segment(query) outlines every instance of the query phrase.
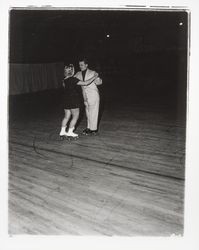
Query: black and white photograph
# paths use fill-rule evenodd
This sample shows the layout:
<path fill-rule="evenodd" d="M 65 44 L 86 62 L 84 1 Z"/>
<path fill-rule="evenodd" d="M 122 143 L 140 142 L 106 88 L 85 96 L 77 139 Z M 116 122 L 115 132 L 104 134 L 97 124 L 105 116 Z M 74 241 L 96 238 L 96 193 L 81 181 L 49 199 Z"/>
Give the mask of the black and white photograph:
<path fill-rule="evenodd" d="M 136 8 L 34 8 L 10 8 L 9 13 L 9 75 L 8 118 L 9 161 L 8 174 L 8 235 L 55 235 L 86 236 L 184 236 L 184 201 L 185 193 L 187 104 L 189 60 L 190 10 L 183 8 L 154 8 L 148 9 Z"/>

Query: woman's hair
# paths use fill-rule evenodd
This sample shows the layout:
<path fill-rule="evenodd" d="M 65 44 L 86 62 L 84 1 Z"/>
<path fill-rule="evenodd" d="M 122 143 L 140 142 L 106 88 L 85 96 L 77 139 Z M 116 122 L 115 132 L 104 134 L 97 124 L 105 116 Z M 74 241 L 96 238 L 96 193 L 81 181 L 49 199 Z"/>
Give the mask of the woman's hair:
<path fill-rule="evenodd" d="M 64 73 L 66 77 L 67 78 L 73 76 L 75 71 L 74 69 L 74 65 L 73 64 L 69 64 L 65 66 L 64 69 Z"/>

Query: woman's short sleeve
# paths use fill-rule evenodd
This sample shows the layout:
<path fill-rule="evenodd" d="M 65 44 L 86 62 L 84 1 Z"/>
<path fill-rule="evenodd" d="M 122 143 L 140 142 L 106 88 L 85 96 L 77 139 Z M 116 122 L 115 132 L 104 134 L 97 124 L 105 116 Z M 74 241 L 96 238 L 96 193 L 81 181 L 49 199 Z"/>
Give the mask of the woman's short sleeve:
<path fill-rule="evenodd" d="M 80 80 L 78 78 L 74 77 L 73 80 L 74 78 L 74 84 L 77 84 Z"/>

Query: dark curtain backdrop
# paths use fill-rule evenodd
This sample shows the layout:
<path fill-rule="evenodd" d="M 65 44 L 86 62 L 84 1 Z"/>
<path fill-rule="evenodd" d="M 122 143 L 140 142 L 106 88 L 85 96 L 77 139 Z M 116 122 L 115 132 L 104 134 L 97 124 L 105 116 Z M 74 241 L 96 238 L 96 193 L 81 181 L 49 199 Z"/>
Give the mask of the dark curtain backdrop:
<path fill-rule="evenodd" d="M 35 92 L 50 89 L 52 89 L 59 88 L 62 84 L 63 77 L 64 63 L 60 62 L 56 63 L 38 64 L 26 64 L 10 63 L 9 68 L 9 93 L 10 95 L 14 95 Z"/>

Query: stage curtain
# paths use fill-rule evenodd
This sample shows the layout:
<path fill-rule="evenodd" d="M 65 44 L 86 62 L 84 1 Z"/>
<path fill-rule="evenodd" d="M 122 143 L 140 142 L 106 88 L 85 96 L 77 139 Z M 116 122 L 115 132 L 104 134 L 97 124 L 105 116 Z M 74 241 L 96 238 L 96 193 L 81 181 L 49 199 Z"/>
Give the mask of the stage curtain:
<path fill-rule="evenodd" d="M 9 66 L 9 94 L 12 95 L 28 93 L 51 89 L 59 88 L 62 84 L 63 77 L 64 65 L 64 64 L 60 62 L 58 63 L 36 64 L 26 64 L 10 63 Z"/>

